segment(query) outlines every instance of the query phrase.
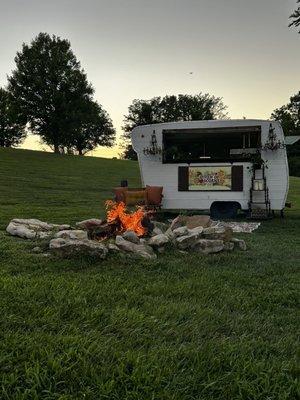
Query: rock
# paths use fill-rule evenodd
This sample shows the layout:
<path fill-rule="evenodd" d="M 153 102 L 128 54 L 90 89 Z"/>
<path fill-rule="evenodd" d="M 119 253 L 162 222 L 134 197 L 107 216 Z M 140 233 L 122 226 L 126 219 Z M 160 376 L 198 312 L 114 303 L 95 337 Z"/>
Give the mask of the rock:
<path fill-rule="evenodd" d="M 242 250 L 245 251 L 247 250 L 247 247 L 245 241 L 241 239 L 233 238 L 232 237 L 231 241 L 234 245 L 235 246 L 236 246 Z"/>
<path fill-rule="evenodd" d="M 175 236 L 172 229 L 171 228 L 170 226 L 165 233 L 166 237 L 167 235 L 169 239 L 172 240 L 176 237 Z"/>
<path fill-rule="evenodd" d="M 232 242 L 227 242 L 229 241 L 225 242 L 224 243 L 224 250 L 229 252 L 234 250 L 234 243 Z"/>
<path fill-rule="evenodd" d="M 65 229 L 71 229 L 70 225 L 66 225 L 52 224 L 35 219 L 13 219 L 9 224 L 6 229 L 7 232 L 12 235 L 27 239 L 44 239 L 50 237 L 54 231 Z"/>
<path fill-rule="evenodd" d="M 197 241 L 193 247 L 193 250 L 196 251 L 200 252 L 204 254 L 216 253 L 222 251 L 224 248 L 224 242 L 221 240 L 215 240 L 201 239 Z"/>
<path fill-rule="evenodd" d="M 188 216 L 187 219 L 186 225 L 188 229 L 192 229 L 198 227 L 208 227 L 210 224 L 210 216 L 206 215 L 195 215 L 193 216 Z"/>
<path fill-rule="evenodd" d="M 157 257 L 152 248 L 152 247 L 145 245 L 136 245 L 135 252 L 138 256 L 140 256 L 144 258 L 151 259 L 156 259 Z"/>
<path fill-rule="evenodd" d="M 182 250 L 189 249 L 187 248 L 193 247 L 193 246 L 197 241 L 199 239 L 199 235 L 196 233 L 192 234 L 190 234 L 183 236 L 177 237 L 175 240 L 177 247 Z"/>
<path fill-rule="evenodd" d="M 118 248 L 126 252 L 132 253 L 143 258 L 154 259 L 156 258 L 156 255 L 153 250 L 152 247 L 145 244 L 136 244 L 126 240 L 122 237 L 122 236 L 118 235 L 116 236 L 116 240 L 115 242 Z"/>
<path fill-rule="evenodd" d="M 161 230 L 163 234 L 164 233 L 166 232 L 166 231 L 169 227 L 169 225 L 165 223 L 158 221 L 156 221 L 152 220 L 152 222 L 155 228 L 157 228 Z"/>
<path fill-rule="evenodd" d="M 56 238 L 60 238 L 74 240 L 83 240 L 88 239 L 87 232 L 83 230 L 64 230 L 57 232 L 54 237 Z"/>
<path fill-rule="evenodd" d="M 163 234 L 163 232 L 160 228 L 156 227 L 154 227 L 153 232 L 152 230 L 151 236 L 155 236 L 158 235 Z"/>
<path fill-rule="evenodd" d="M 189 231 L 187 227 L 186 226 L 182 226 L 177 228 L 172 231 L 175 238 L 178 237 L 183 236 L 189 234 Z"/>
<path fill-rule="evenodd" d="M 135 232 L 131 230 L 127 230 L 122 236 L 124 239 L 136 244 L 138 244 L 140 243 L 140 239 L 139 238 Z"/>
<path fill-rule="evenodd" d="M 52 230 L 55 225 L 44 222 L 37 219 L 13 219 L 12 222 L 23 225 L 27 225 L 30 227 L 43 230 Z M 58 224 L 57 226 L 59 226 Z"/>
<path fill-rule="evenodd" d="M 188 216 L 179 215 L 174 219 L 173 219 L 171 223 L 170 228 L 172 231 L 178 228 L 186 225 L 187 217 Z"/>
<path fill-rule="evenodd" d="M 43 239 L 49 237 L 52 233 L 53 225 L 44 222 L 36 219 L 13 219 L 9 224 L 6 229 L 7 233 L 11 235 L 16 236 L 27 239 Z"/>
<path fill-rule="evenodd" d="M 76 227 L 77 227 L 84 230 L 88 230 L 93 229 L 96 227 L 100 226 L 103 222 L 101 219 L 99 219 L 91 218 L 93 219 L 89 219 L 81 221 L 76 223 Z"/>
<path fill-rule="evenodd" d="M 58 231 L 65 230 L 69 230 L 73 228 L 68 224 L 60 224 L 62 225 L 53 224 L 54 228 Z"/>
<path fill-rule="evenodd" d="M 210 216 L 206 215 L 198 215 L 188 216 L 178 215 L 171 223 L 171 229 L 174 230 L 182 226 L 186 226 L 188 229 L 192 229 L 198 227 L 207 227 L 211 224 Z"/>
<path fill-rule="evenodd" d="M 203 231 L 203 236 L 207 239 L 213 240 L 217 240 L 230 241 L 233 233 L 231 228 L 230 227 L 218 226 L 210 226 L 212 227 L 205 228 Z"/>
<path fill-rule="evenodd" d="M 120 251 L 119 247 L 112 243 L 109 243 L 107 247 L 109 251 L 114 252 L 120 252 Z"/>
<path fill-rule="evenodd" d="M 59 237 L 51 240 L 49 244 L 50 250 L 56 254 L 62 257 L 70 257 L 75 256 L 80 254 L 87 255 L 104 259 L 108 253 L 108 249 L 101 243 L 87 239 L 83 240 L 72 239 Z"/>
<path fill-rule="evenodd" d="M 195 234 L 195 233 L 199 235 L 201 235 L 203 231 L 204 228 L 201 226 L 197 226 L 199 227 L 196 227 L 192 229 L 188 229 L 189 234 Z"/>
<path fill-rule="evenodd" d="M 169 239 L 167 235 L 163 234 L 159 234 L 155 236 L 154 236 L 149 239 L 148 244 L 150 246 L 156 247 L 160 247 L 164 245 L 169 242 L 170 239 Z"/>
<path fill-rule="evenodd" d="M 42 248 L 38 246 L 37 246 L 33 248 L 32 251 L 34 253 L 41 253 L 42 252 Z"/>

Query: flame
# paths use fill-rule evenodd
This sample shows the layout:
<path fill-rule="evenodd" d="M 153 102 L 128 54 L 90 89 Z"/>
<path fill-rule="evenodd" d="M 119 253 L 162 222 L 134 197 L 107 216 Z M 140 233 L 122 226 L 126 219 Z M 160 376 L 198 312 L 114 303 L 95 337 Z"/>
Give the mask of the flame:
<path fill-rule="evenodd" d="M 106 201 L 107 217 L 107 222 L 110 223 L 117 221 L 120 221 L 122 231 L 131 230 L 135 232 L 139 236 L 145 235 L 146 231 L 142 224 L 142 220 L 145 215 L 145 213 L 142 207 L 137 208 L 136 212 L 128 213 L 126 211 L 126 207 L 123 202 L 117 203 L 111 200 Z"/>

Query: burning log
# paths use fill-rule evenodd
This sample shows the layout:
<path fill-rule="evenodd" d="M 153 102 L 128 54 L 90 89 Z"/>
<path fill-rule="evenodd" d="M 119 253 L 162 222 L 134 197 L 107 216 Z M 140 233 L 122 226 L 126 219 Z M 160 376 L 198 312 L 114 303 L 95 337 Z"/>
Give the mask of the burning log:
<path fill-rule="evenodd" d="M 119 235 L 127 231 L 131 231 L 135 232 L 137 236 L 141 237 L 151 233 L 154 227 L 151 219 L 153 212 L 145 211 L 144 207 L 138 207 L 134 212 L 128 212 L 124 203 L 119 201 L 119 203 L 109 200 L 105 204 L 107 212 L 107 218 L 99 225 L 88 229 L 88 238 L 100 241 Z"/>
<path fill-rule="evenodd" d="M 148 231 L 149 225 L 149 218 L 148 214 L 143 207 L 138 207 L 136 211 L 129 213 L 127 212 L 125 204 L 122 202 L 117 203 L 113 201 L 109 200 L 106 202 L 107 214 L 107 220 L 108 224 L 115 224 L 119 225 L 119 233 L 126 232 L 124 231 L 130 230 L 134 231 L 138 236 L 144 236 Z"/>

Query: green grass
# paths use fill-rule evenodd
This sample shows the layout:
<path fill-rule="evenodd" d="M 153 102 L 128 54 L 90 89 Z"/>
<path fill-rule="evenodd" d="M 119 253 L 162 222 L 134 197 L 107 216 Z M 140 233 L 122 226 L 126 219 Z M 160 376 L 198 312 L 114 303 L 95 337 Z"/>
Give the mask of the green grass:
<path fill-rule="evenodd" d="M 12 217 L 34 217 L 51 222 L 66 223 L 103 215 L 103 201 L 111 196 L 110 188 L 126 177 L 132 186 L 139 185 L 138 167 L 136 162 L 64 156 L 21 150 L 0 149 L 0 341 L 1 399 L 61 399 L 128 399 L 132 400 L 151 399 L 163 400 L 222 399 L 299 399 L 299 346 L 300 178 L 291 178 L 289 197 L 295 207 L 286 213 L 286 218 L 264 222 L 260 228 L 251 235 L 241 235 L 248 243 L 249 251 L 205 256 L 167 252 L 156 261 L 135 261 L 115 256 L 103 261 L 96 261 L 89 259 L 61 260 L 31 253 L 35 243 L 10 237 L 3 231 Z"/>

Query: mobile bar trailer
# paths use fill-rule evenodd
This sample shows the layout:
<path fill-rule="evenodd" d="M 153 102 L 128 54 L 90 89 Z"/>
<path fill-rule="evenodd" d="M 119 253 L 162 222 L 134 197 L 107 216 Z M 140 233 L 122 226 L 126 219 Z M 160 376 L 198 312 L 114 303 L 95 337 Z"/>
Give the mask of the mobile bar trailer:
<path fill-rule="evenodd" d="M 276 211 L 284 212 L 289 185 L 289 173 L 284 134 L 280 123 L 276 121 L 260 120 L 245 120 L 217 120 L 174 122 L 139 126 L 133 129 L 131 136 L 133 148 L 137 153 L 143 186 L 163 186 L 163 196 L 162 209 L 167 210 L 209 210 L 213 217 L 224 218 L 234 218 L 239 210 L 245 210 L 250 218 L 267 218 Z"/>

